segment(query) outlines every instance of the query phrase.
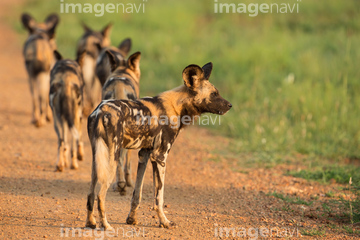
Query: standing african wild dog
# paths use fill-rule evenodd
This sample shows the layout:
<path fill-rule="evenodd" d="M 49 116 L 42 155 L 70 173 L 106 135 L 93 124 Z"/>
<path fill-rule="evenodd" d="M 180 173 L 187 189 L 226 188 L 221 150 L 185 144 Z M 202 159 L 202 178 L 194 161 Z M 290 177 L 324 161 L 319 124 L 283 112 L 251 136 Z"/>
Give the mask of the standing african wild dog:
<path fill-rule="evenodd" d="M 95 73 L 96 61 L 99 55 L 102 48 L 110 46 L 110 36 L 112 27 L 111 23 L 106 26 L 100 32 L 94 31 L 84 24 L 83 23 L 83 27 L 85 32 L 81 38 L 78 43 L 77 50 L 77 57 L 79 57 L 85 50 L 86 54 L 82 68 L 84 79 L 84 113 L 89 114 L 93 109 L 101 100 L 101 86 L 99 82 Z"/>
<path fill-rule="evenodd" d="M 100 53 L 96 63 L 96 67 L 95 72 L 102 86 L 104 85 L 107 79 L 111 73 L 111 66 L 109 62 L 108 54 L 105 52 L 108 51 L 113 55 L 115 56 L 116 66 L 126 66 L 126 58 L 131 48 L 131 39 L 127 38 L 127 39 L 120 43 L 118 48 L 112 46 L 103 48 Z"/>
<path fill-rule="evenodd" d="M 71 169 L 77 169 L 78 167 L 77 159 L 82 160 L 84 155 L 83 146 L 81 139 L 81 131 L 83 95 L 82 93 L 84 84 L 81 69 L 85 56 L 85 52 L 75 61 L 67 59 L 63 60 L 60 54 L 56 51 L 54 52 L 58 60 L 51 71 L 50 94 L 50 105 L 53 112 L 54 120 L 54 127 L 58 137 L 58 158 L 56 166 L 56 171 L 62 171 L 64 167 L 68 165 L 69 148 L 68 141 L 68 133 L 70 132 L 72 136 L 72 141 L 71 154 L 72 158 L 71 165 Z"/>
<path fill-rule="evenodd" d="M 194 65 L 190 65 L 184 69 L 183 74 L 184 85 L 154 97 L 148 97 L 137 100 L 106 100 L 101 102 L 88 119 L 88 133 L 92 148 L 93 157 L 92 168 L 92 177 L 87 204 L 88 215 L 87 213 L 86 227 L 96 228 L 96 221 L 93 210 L 95 195 L 95 187 L 98 181 L 101 185 L 98 197 L 98 207 L 101 220 L 101 226 L 107 229 L 112 229 L 106 218 L 105 211 L 105 199 L 106 193 L 115 174 L 117 162 L 121 148 L 132 149 L 139 149 L 139 161 L 135 186 L 132 199 L 130 212 L 126 220 L 127 224 L 136 224 L 136 212 L 140 204 L 145 170 L 149 158 L 152 164 L 153 172 L 155 201 L 154 206 L 160 219 L 160 226 L 168 228 L 175 224 L 167 219 L 163 210 L 164 187 L 166 160 L 172 145 L 180 130 L 196 117 L 206 112 L 223 115 L 233 106 L 221 97 L 217 89 L 208 81 L 212 70 L 212 62 L 201 67 Z M 159 121 L 165 117 L 172 119 L 171 124 Z M 147 119 L 147 121 L 140 120 Z"/>
<path fill-rule="evenodd" d="M 141 52 L 137 52 L 133 54 L 129 57 L 127 61 L 119 62 L 118 57 L 108 50 L 105 52 L 108 57 L 110 67 L 112 72 L 103 86 L 102 97 L 103 100 L 108 100 L 112 99 L 121 100 L 134 100 L 139 98 L 140 65 Z M 131 167 L 130 154 L 128 150 L 122 147 L 120 154 L 120 158 L 116 159 L 118 163 L 116 174 L 116 182 L 113 187 L 115 190 L 119 191 L 121 195 L 126 195 L 126 186 L 132 186 L 133 184 L 131 178 Z"/>
<path fill-rule="evenodd" d="M 54 51 L 56 49 L 55 36 L 55 29 L 59 21 L 58 15 L 52 14 L 47 17 L 44 23 L 37 23 L 29 14 L 25 13 L 21 17 L 21 21 L 30 34 L 24 45 L 23 53 L 25 61 L 25 64 L 29 77 L 30 90 L 32 95 L 32 100 L 33 110 L 32 123 L 38 127 L 42 126 L 46 120 L 50 121 L 52 117 L 49 105 L 49 101 L 50 71 L 55 62 Z"/>

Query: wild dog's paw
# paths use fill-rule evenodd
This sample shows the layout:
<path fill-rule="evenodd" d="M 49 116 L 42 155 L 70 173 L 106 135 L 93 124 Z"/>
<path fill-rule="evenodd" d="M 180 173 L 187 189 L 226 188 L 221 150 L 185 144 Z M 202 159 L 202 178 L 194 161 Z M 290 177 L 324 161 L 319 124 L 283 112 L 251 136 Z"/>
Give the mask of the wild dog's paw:
<path fill-rule="evenodd" d="M 87 228 L 95 229 L 96 227 L 96 223 L 97 222 L 93 223 L 89 221 L 88 221 L 85 226 Z"/>
<path fill-rule="evenodd" d="M 66 158 L 67 154 L 68 153 L 64 154 L 65 155 L 64 158 L 64 164 L 65 168 L 68 168 L 69 166 L 69 161 L 67 157 Z"/>
<path fill-rule="evenodd" d="M 96 221 L 95 217 L 91 214 L 88 213 L 87 220 L 86 218 L 86 223 L 85 227 L 88 228 L 95 229 L 96 227 Z"/>
<path fill-rule="evenodd" d="M 61 166 L 56 166 L 55 171 L 56 172 L 62 172 L 63 171 L 63 167 Z"/>
<path fill-rule="evenodd" d="M 127 195 L 126 194 L 126 182 L 117 182 L 113 184 L 113 189 L 115 192 L 119 192 L 121 196 Z"/>
<path fill-rule="evenodd" d="M 130 225 L 136 225 L 137 223 L 136 219 L 128 216 L 126 220 L 126 223 Z"/>
<path fill-rule="evenodd" d="M 116 231 L 114 229 L 110 224 L 106 223 L 104 224 L 102 223 L 100 227 L 102 229 L 105 231 Z"/>
<path fill-rule="evenodd" d="M 126 174 L 125 176 L 126 182 L 126 186 L 129 187 L 134 187 L 134 184 L 131 178 L 131 175 L 130 174 Z"/>
<path fill-rule="evenodd" d="M 83 160 L 84 153 L 84 149 L 83 144 L 81 141 L 78 145 L 77 158 L 80 162 L 81 161 Z"/>
<path fill-rule="evenodd" d="M 47 112 L 46 115 L 46 120 L 47 122 L 51 122 L 53 119 L 53 115 L 50 107 L 48 106 Z"/>
<path fill-rule="evenodd" d="M 164 223 L 160 223 L 159 227 L 162 228 L 172 229 L 177 227 L 176 223 L 171 221 L 168 221 Z"/>
<path fill-rule="evenodd" d="M 70 168 L 74 170 L 77 170 L 78 169 L 78 165 L 77 161 L 73 161 Z"/>
<path fill-rule="evenodd" d="M 51 122 L 53 118 L 52 119 L 52 115 L 47 115 L 46 117 L 46 121 L 49 122 Z"/>
<path fill-rule="evenodd" d="M 35 122 L 34 120 L 34 125 L 38 128 L 39 128 L 45 124 L 45 121 L 41 120 L 36 120 Z"/>
<path fill-rule="evenodd" d="M 120 194 L 121 196 L 125 196 L 126 194 L 126 188 L 122 188 L 124 189 L 120 189 Z"/>

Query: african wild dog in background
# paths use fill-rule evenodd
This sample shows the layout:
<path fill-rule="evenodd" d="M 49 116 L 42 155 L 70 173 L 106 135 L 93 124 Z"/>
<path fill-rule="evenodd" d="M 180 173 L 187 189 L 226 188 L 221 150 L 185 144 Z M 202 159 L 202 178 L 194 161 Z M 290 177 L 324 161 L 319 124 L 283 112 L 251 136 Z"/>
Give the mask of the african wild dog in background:
<path fill-rule="evenodd" d="M 92 177 L 87 204 L 88 215 L 87 213 L 86 227 L 96 228 L 96 221 L 93 210 L 96 184 L 100 183 L 100 191 L 98 195 L 98 207 L 101 220 L 101 226 L 106 229 L 113 230 L 107 221 L 105 213 L 105 199 L 106 193 L 116 172 L 117 160 L 120 156 L 122 148 L 131 149 L 139 149 L 139 161 L 135 186 L 132 198 L 130 212 L 126 220 L 127 224 L 136 224 L 136 215 L 141 199 L 144 175 L 148 159 L 152 162 L 154 185 L 155 201 L 154 206 L 160 220 L 160 226 L 168 228 L 175 224 L 166 218 L 163 210 L 164 200 L 164 187 L 166 160 L 170 150 L 179 132 L 195 118 L 203 113 L 225 114 L 232 106 L 229 102 L 220 96 L 218 90 L 208 81 L 212 70 L 212 62 L 201 67 L 194 65 L 190 65 L 184 69 L 182 74 L 184 85 L 163 93 L 155 97 L 148 97 L 137 100 L 107 100 L 101 102 L 88 119 L 88 133 L 92 148 L 93 159 L 92 166 Z M 159 120 L 165 117 L 172 120 L 170 125 Z"/>
<path fill-rule="evenodd" d="M 97 79 L 95 72 L 96 62 L 102 48 L 110 46 L 110 36 L 112 27 L 111 23 L 106 26 L 100 31 L 94 31 L 83 23 L 83 27 L 85 32 L 78 42 L 77 51 L 77 57 L 79 57 L 85 50 L 86 54 L 82 68 L 84 79 L 84 113 L 87 115 L 92 112 L 94 108 L 101 100 L 101 85 Z"/>
<path fill-rule="evenodd" d="M 103 48 L 100 53 L 96 63 L 96 67 L 95 72 L 101 84 L 101 86 L 103 86 L 111 73 L 111 67 L 108 56 L 109 55 L 105 52 L 108 51 L 115 57 L 116 65 L 117 66 L 126 66 L 126 58 L 131 48 L 131 39 L 127 38 L 119 44 L 119 47 L 114 47 L 112 46 Z"/>
<path fill-rule="evenodd" d="M 23 53 L 25 61 L 25 65 L 29 76 L 29 81 L 32 98 L 33 111 L 32 118 L 32 122 L 37 128 L 45 124 L 46 120 L 51 121 L 52 117 L 51 114 L 51 110 L 49 106 L 49 101 L 50 71 L 55 62 L 54 51 L 56 49 L 55 34 L 55 30 L 59 21 L 57 14 L 51 14 L 46 18 L 44 23 L 37 23 L 32 16 L 26 13 L 21 15 L 21 20 L 24 26 L 29 31 L 29 36 L 24 45 Z"/>
<path fill-rule="evenodd" d="M 58 137 L 58 158 L 55 171 L 63 171 L 64 166 L 68 166 L 69 148 L 69 140 L 68 133 L 72 134 L 71 157 L 71 169 L 77 169 L 78 165 L 77 160 L 83 160 L 84 151 L 81 139 L 81 128 L 83 104 L 83 88 L 84 84 L 81 69 L 83 65 L 86 52 L 82 53 L 76 61 L 67 59 L 63 60 L 61 55 L 56 51 L 54 52 L 58 60 L 51 71 L 50 94 L 50 104 L 54 118 L 54 127 Z"/>
<path fill-rule="evenodd" d="M 104 53 L 107 55 L 111 72 L 103 87 L 102 96 L 103 101 L 112 99 L 121 100 L 134 100 L 139 98 L 140 65 L 141 52 L 137 52 L 133 54 L 126 60 L 119 61 L 119 56 L 108 50 Z M 131 175 L 131 169 L 130 152 L 123 147 L 120 152 L 120 158 L 116 159 L 118 161 L 118 165 L 116 173 L 116 181 L 113 187 L 115 191 L 119 191 L 121 196 L 126 194 L 126 186 L 130 187 L 133 186 Z"/>

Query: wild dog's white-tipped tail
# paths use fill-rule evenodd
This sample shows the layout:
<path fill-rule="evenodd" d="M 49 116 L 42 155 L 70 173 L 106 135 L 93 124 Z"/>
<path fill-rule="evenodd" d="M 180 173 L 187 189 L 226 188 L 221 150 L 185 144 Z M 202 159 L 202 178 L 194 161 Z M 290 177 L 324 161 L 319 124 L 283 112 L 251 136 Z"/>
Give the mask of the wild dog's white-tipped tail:
<path fill-rule="evenodd" d="M 73 137 L 78 140 L 80 138 L 79 133 L 79 132 L 74 125 L 70 128 L 70 131 Z"/>
<path fill-rule="evenodd" d="M 114 160 L 114 154 L 111 154 L 108 147 L 105 142 L 102 138 L 98 138 L 96 141 L 95 146 L 95 159 L 94 163 L 96 167 L 97 177 L 98 177 L 98 181 L 103 184 L 106 184 L 114 178 L 115 171 L 116 167 L 116 163 Z"/>
<path fill-rule="evenodd" d="M 97 175 L 99 182 L 103 182 L 106 177 L 106 176 L 109 171 L 109 150 L 106 144 L 102 138 L 98 138 L 96 141 L 95 146 L 95 162 Z"/>

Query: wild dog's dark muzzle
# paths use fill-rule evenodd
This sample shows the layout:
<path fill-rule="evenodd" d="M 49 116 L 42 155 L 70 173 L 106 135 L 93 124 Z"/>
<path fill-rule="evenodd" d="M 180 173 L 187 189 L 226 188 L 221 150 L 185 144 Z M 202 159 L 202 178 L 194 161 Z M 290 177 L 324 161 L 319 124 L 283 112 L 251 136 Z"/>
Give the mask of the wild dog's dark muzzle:
<path fill-rule="evenodd" d="M 226 113 L 231 109 L 232 105 L 231 103 L 224 99 L 224 106 L 219 112 L 220 115 L 224 115 Z"/>

